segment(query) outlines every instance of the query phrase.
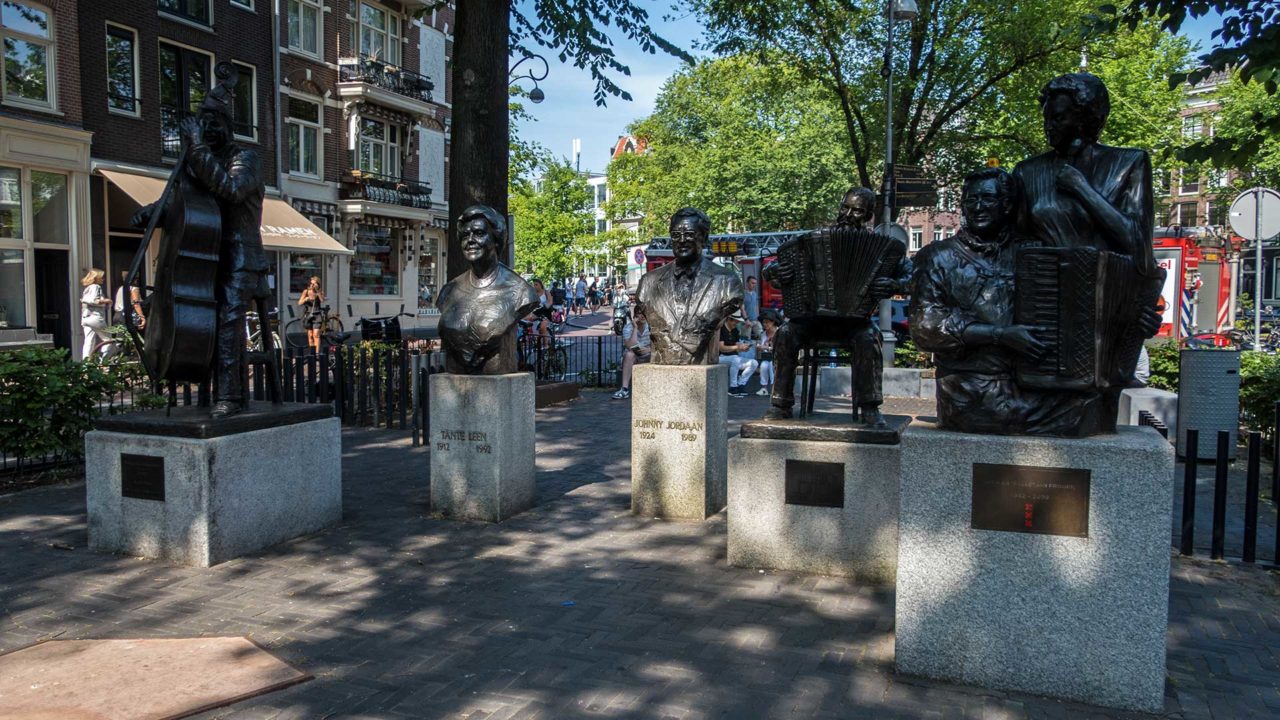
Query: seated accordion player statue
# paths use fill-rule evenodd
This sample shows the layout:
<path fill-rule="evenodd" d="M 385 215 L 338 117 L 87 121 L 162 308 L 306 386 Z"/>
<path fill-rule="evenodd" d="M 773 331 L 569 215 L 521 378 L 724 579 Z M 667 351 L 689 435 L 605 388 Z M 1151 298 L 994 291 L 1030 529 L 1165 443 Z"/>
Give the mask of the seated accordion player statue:
<path fill-rule="evenodd" d="M 1088 247 L 1031 247 L 1023 247 L 1017 251 L 1014 312 L 1016 324 L 1038 327 L 1047 349 L 1038 359 L 1020 358 L 1017 367 L 1017 383 L 1023 387 L 1066 390 L 1121 389 L 1130 386 L 1146 332 L 1141 326 L 1142 311 L 1157 304 L 1167 273 L 1162 268 L 1147 277 L 1139 273 L 1131 257 Z"/>
<path fill-rule="evenodd" d="M 782 244 L 778 249 L 777 262 L 783 270 L 781 287 L 784 313 L 790 318 L 834 317 L 851 318 L 869 318 L 876 312 L 878 301 L 869 292 L 872 284 L 877 278 L 892 277 L 905 255 L 905 245 L 898 239 L 861 228 L 836 225 L 820 229 Z"/>

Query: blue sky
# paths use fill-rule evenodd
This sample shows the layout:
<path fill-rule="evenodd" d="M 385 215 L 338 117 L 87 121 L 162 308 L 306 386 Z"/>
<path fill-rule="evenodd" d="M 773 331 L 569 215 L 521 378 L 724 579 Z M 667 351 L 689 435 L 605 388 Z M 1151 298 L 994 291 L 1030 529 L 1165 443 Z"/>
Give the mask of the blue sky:
<path fill-rule="evenodd" d="M 526 103 L 526 108 L 535 120 L 522 123 L 520 130 L 521 136 L 541 144 L 558 157 L 571 157 L 573 140 L 580 137 L 582 143 L 581 170 L 603 172 L 607 165 L 612 148 L 629 123 L 650 113 L 663 82 L 680 67 L 681 61 L 665 54 L 648 55 L 631 41 L 617 36 L 614 49 L 620 61 L 631 69 L 631 76 L 614 76 L 615 82 L 634 96 L 630 102 L 611 96 L 606 107 L 597 107 L 593 101 L 594 83 L 588 72 L 560 62 L 550 53 L 543 52 L 549 63 L 549 77 L 540 84 L 546 94 L 546 100 L 538 105 Z M 701 38 L 702 28 L 696 17 L 686 13 L 672 19 L 671 0 L 638 0 L 649 11 L 652 24 L 659 34 L 692 53 L 694 43 Z M 1182 32 L 1208 49 L 1210 32 L 1221 24 L 1219 16 L 1209 16 L 1187 22 Z M 532 85 L 526 80 L 520 84 L 527 89 Z"/>

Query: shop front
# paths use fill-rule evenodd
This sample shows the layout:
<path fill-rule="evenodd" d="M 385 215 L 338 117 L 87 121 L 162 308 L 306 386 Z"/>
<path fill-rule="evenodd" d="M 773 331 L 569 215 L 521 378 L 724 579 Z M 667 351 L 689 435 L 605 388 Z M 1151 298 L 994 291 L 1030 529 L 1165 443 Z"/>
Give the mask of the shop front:
<path fill-rule="evenodd" d="M 55 346 L 76 351 L 80 345 L 79 305 L 80 279 L 93 262 L 89 250 L 88 180 L 90 132 L 61 126 L 6 117 L 0 118 L 0 330 L 28 331 L 51 336 Z"/>

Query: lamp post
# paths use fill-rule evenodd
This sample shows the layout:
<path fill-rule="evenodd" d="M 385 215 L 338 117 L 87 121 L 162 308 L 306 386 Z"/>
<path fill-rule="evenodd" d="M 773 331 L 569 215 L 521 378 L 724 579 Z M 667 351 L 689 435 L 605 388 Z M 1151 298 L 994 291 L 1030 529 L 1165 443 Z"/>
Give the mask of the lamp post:
<path fill-rule="evenodd" d="M 886 232 L 891 230 L 895 201 L 896 183 L 894 176 L 893 120 L 894 116 L 893 95 L 893 34 L 895 22 L 899 20 L 912 20 L 918 16 L 918 8 L 915 0 L 886 0 L 885 12 L 887 24 L 887 32 L 883 66 L 881 72 L 886 81 L 886 110 L 885 159 L 882 192 L 883 201 L 882 226 Z M 893 360 L 896 340 L 892 330 L 892 301 L 886 298 L 880 305 L 880 327 L 884 341 L 885 361 L 891 364 Z"/>
<path fill-rule="evenodd" d="M 532 53 L 518 60 L 509 70 L 509 84 L 515 84 L 517 80 L 528 79 L 535 85 L 528 95 L 531 102 L 539 105 L 545 98 L 545 94 L 537 83 L 546 79 L 549 73 L 549 65 L 543 56 Z M 534 68 L 529 68 L 517 76 L 516 71 L 521 65 L 530 60 L 540 61 L 543 67 L 540 74 L 535 72 Z"/>

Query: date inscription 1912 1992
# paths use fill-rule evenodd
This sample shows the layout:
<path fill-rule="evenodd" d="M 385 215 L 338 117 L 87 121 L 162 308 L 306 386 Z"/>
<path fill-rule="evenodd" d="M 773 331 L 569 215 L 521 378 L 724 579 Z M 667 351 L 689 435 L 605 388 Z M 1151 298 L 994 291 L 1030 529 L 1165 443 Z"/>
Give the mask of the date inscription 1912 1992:
<path fill-rule="evenodd" d="M 977 463 L 973 466 L 971 527 L 975 529 L 1082 537 L 1088 537 L 1091 470 L 1085 469 L 1058 468 Z"/>

